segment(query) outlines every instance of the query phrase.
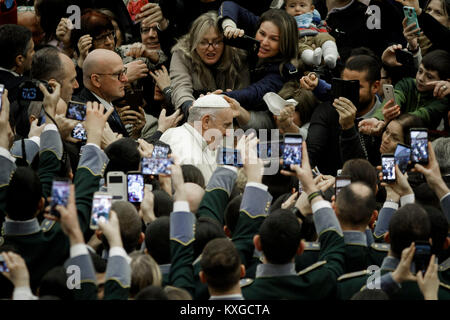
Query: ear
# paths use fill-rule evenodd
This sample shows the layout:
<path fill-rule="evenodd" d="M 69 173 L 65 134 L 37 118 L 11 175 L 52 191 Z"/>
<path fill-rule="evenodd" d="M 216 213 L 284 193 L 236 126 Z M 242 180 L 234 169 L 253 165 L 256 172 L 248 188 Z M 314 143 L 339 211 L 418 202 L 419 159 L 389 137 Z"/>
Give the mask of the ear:
<path fill-rule="evenodd" d="M 450 246 L 450 238 L 448 237 L 447 237 L 444 242 L 443 246 L 443 250 L 447 250 Z"/>
<path fill-rule="evenodd" d="M 300 255 L 304 252 L 305 246 L 305 241 L 303 240 L 301 240 L 297 249 L 297 250 L 296 254 L 299 255 Z"/>
<path fill-rule="evenodd" d="M 390 237 L 389 232 L 385 232 L 387 233 L 384 235 L 384 240 L 386 243 L 390 243 Z"/>
<path fill-rule="evenodd" d="M 99 80 L 100 79 L 98 75 L 97 74 L 93 74 L 90 76 L 90 80 L 93 86 L 97 88 L 100 88 L 101 86 L 101 84 Z"/>
<path fill-rule="evenodd" d="M 37 214 L 45 209 L 45 199 L 46 198 L 42 197 L 41 198 L 39 201 L 38 205 L 38 209 Z"/>
<path fill-rule="evenodd" d="M 255 247 L 258 251 L 262 251 L 261 240 L 260 241 L 260 236 L 261 235 L 257 234 L 253 237 L 253 242 Z"/>
<path fill-rule="evenodd" d="M 224 225 L 223 229 L 225 233 L 228 238 L 232 238 L 232 234 L 230 230 L 227 225 Z"/>
<path fill-rule="evenodd" d="M 210 123 L 211 119 L 210 115 L 204 115 L 201 120 L 202 122 L 202 129 L 206 131 L 207 130 L 210 128 Z"/>
<path fill-rule="evenodd" d="M 37 116 L 31 115 L 30 114 L 29 119 L 30 124 L 37 119 L 39 119 L 35 117 Z"/>
<path fill-rule="evenodd" d="M 336 198 L 334 194 L 331 198 L 331 206 L 335 213 L 337 214 Z"/>
<path fill-rule="evenodd" d="M 377 93 L 379 91 L 380 87 L 380 80 L 376 80 L 372 85 L 371 92 L 373 94 Z"/>
<path fill-rule="evenodd" d="M 373 224 L 374 224 L 378 217 L 378 211 L 376 210 L 374 210 L 371 217 L 369 222 L 368 224 L 372 229 Z"/>
<path fill-rule="evenodd" d="M 22 55 L 18 55 L 17 57 L 16 55 L 15 62 L 16 66 L 21 67 L 24 61 L 24 57 Z"/>
<path fill-rule="evenodd" d="M 206 277 L 203 271 L 200 271 L 199 274 L 199 276 L 201 283 L 207 283 Z"/>
<path fill-rule="evenodd" d="M 145 234 L 142 232 L 141 232 L 139 237 L 138 244 L 142 244 L 142 243 L 145 239 Z"/>

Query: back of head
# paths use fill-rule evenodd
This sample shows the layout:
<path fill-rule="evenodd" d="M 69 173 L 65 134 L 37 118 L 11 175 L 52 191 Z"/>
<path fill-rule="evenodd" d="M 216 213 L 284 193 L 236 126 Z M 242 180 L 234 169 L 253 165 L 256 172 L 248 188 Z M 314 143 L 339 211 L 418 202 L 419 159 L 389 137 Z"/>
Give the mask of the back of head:
<path fill-rule="evenodd" d="M 158 218 L 149 224 L 146 229 L 145 234 L 145 244 L 149 254 L 152 256 L 159 265 L 165 264 L 169 264 L 171 262 L 170 249 L 170 218 L 167 216 L 163 216 Z"/>
<path fill-rule="evenodd" d="M 191 295 L 187 290 L 180 288 L 172 286 L 167 285 L 163 289 L 166 294 L 168 298 L 168 300 L 193 300 L 192 296 Z"/>
<path fill-rule="evenodd" d="M 342 169 L 342 175 L 350 177 L 352 182 L 362 182 L 366 184 L 370 187 L 374 194 L 376 193 L 377 189 L 378 179 L 377 175 L 376 170 L 370 162 L 365 159 L 352 159 L 345 162 Z"/>
<path fill-rule="evenodd" d="M 201 171 L 196 166 L 189 164 L 183 164 L 181 166 L 184 182 L 190 182 L 198 184 L 198 185 L 204 189 L 205 187 L 205 180 Z"/>
<path fill-rule="evenodd" d="M 169 300 L 167 295 L 163 288 L 159 287 L 161 286 L 156 286 L 152 285 L 143 289 L 135 296 L 135 300 Z"/>
<path fill-rule="evenodd" d="M 380 289 L 366 289 L 368 290 L 363 290 L 356 293 L 352 296 L 350 300 L 390 300 L 390 299 L 387 293 Z"/>
<path fill-rule="evenodd" d="M 140 154 L 138 150 L 138 143 L 134 140 L 130 138 L 122 138 L 109 145 L 105 150 L 104 150 L 109 159 L 109 161 L 104 173 L 105 177 L 109 171 L 121 171 L 125 173 L 129 171 L 133 171 L 138 170 L 140 162 Z"/>
<path fill-rule="evenodd" d="M 438 209 L 432 206 L 427 206 L 427 205 L 423 207 L 427 213 L 430 221 L 431 234 L 430 236 L 432 240 L 432 254 L 439 255 L 443 250 L 446 239 L 448 235 L 449 223 L 446 218 L 444 214 Z"/>
<path fill-rule="evenodd" d="M 52 269 L 46 273 L 43 277 L 40 282 L 39 291 L 39 296 L 55 296 L 63 300 L 73 300 L 72 292 L 67 286 L 67 276 L 65 267 L 59 266 Z"/>
<path fill-rule="evenodd" d="M 241 262 L 239 254 L 232 241 L 223 238 L 221 239 L 215 239 L 209 242 L 205 247 L 203 251 L 201 260 L 200 262 L 201 268 L 204 273 L 209 287 L 221 292 L 226 292 L 238 283 L 240 278 L 240 270 Z"/>
<path fill-rule="evenodd" d="M 109 16 L 97 10 L 93 9 L 86 9 L 83 13 L 81 17 L 81 23 L 80 36 L 88 34 L 94 38 L 105 32 L 114 30 L 114 27 Z"/>
<path fill-rule="evenodd" d="M 150 256 L 146 254 L 136 251 L 134 251 L 129 255 L 132 260 L 130 264 L 131 270 L 131 275 L 130 296 L 133 297 L 139 292 L 143 289 L 150 285 L 155 286 L 161 287 L 162 281 L 162 276 L 158 265 L 154 259 Z"/>
<path fill-rule="evenodd" d="M 170 216 L 170 214 L 173 210 L 173 200 L 168 193 L 163 190 L 154 190 L 152 192 L 154 196 L 154 212 L 156 217 L 169 216 Z"/>
<path fill-rule="evenodd" d="M 229 230 L 233 233 L 237 224 L 237 222 L 239 218 L 240 207 L 242 200 L 242 195 L 237 195 L 239 196 L 234 197 L 227 205 L 225 209 L 224 216 L 225 225 L 227 226 Z"/>
<path fill-rule="evenodd" d="M 260 228 L 259 232 L 261 243 L 263 253 L 269 263 L 276 264 L 285 264 L 290 262 L 295 256 L 300 243 L 301 237 L 300 239 L 301 226 L 297 218 L 291 211 L 284 209 L 278 209 L 267 216 Z"/>
<path fill-rule="evenodd" d="M 221 225 L 217 220 L 207 217 L 201 217 L 197 219 L 195 226 L 194 256 L 195 258 L 199 256 L 202 252 L 207 243 L 212 240 L 218 238 L 226 238 L 226 236 Z"/>
<path fill-rule="evenodd" d="M 12 69 L 16 64 L 16 57 L 20 55 L 26 57 L 27 50 L 29 49 L 30 40 L 32 37 L 32 33 L 26 27 L 12 24 L 0 25 L 0 48 L 3 48 L 0 51 L 0 67 L 7 69 Z"/>
<path fill-rule="evenodd" d="M 371 189 L 366 184 L 359 182 L 353 183 L 341 189 L 336 199 L 337 215 L 339 220 L 342 225 L 346 225 L 348 227 L 352 227 L 359 228 L 367 226 L 376 207 L 376 202 L 375 197 Z"/>
<path fill-rule="evenodd" d="M 64 73 L 64 67 L 60 57 L 60 51 L 54 47 L 46 47 L 36 51 L 33 57 L 31 71 L 31 76 L 33 79 L 44 80 L 48 81 L 52 78 L 56 80 L 61 84 L 65 76 Z"/>
<path fill-rule="evenodd" d="M 374 56 L 363 54 L 353 56 L 347 60 L 344 68 L 349 70 L 361 72 L 367 72 L 366 79 L 369 83 L 369 84 L 373 84 L 375 81 L 380 80 L 381 76 L 381 65 L 377 59 Z"/>
<path fill-rule="evenodd" d="M 298 81 L 290 81 L 285 83 L 279 93 L 278 92 L 279 96 L 286 100 L 289 99 L 295 99 L 298 103 L 296 107 L 295 106 L 295 111 L 299 113 L 299 116 L 302 124 L 308 123 L 310 121 L 315 108 L 318 102 L 317 98 L 314 95 L 311 90 L 307 90 L 301 87 Z"/>
<path fill-rule="evenodd" d="M 134 251 L 138 247 L 141 231 L 141 220 L 135 206 L 130 203 L 126 201 L 117 201 L 112 204 L 111 209 L 115 211 L 117 215 L 119 222 L 120 228 L 120 232 L 124 248 L 127 253 Z"/>
<path fill-rule="evenodd" d="M 67 0 L 35 0 L 35 7 L 36 15 L 40 17 L 40 25 L 45 34 L 45 41 L 52 40 L 52 37 L 55 36 L 56 30 L 61 18 L 68 16 L 67 8 L 70 6 L 70 2 Z"/>
<path fill-rule="evenodd" d="M 426 69 L 430 71 L 437 71 L 438 75 L 439 75 L 439 79 L 444 80 L 450 78 L 450 55 L 447 51 L 443 50 L 433 50 L 425 55 L 421 61 L 421 62 Z"/>
<path fill-rule="evenodd" d="M 439 165 L 441 173 L 441 175 L 449 175 L 450 173 L 450 137 L 442 137 L 437 139 L 432 142 L 432 146 L 436 157 L 436 159 Z"/>
<path fill-rule="evenodd" d="M 413 241 L 429 241 L 431 233 L 430 220 L 425 210 L 417 204 L 408 204 L 403 206 L 392 216 L 389 227 L 390 248 L 395 257 L 400 258 L 403 250 L 404 249 L 410 246 Z"/>
<path fill-rule="evenodd" d="M 8 217 L 13 220 L 19 221 L 23 221 L 31 219 L 35 217 L 42 195 L 42 187 L 38 176 L 31 168 L 25 167 L 18 167 L 12 177 L 9 186 L 7 190 L 5 211 Z"/>

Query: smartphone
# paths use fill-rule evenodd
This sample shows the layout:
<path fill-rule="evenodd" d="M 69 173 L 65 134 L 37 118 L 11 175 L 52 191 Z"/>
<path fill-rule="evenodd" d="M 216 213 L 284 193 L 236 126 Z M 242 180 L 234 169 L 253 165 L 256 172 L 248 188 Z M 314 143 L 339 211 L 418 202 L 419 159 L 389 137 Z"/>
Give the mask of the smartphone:
<path fill-rule="evenodd" d="M 397 49 L 399 50 L 395 50 L 395 54 L 397 62 L 401 63 L 404 66 L 414 66 L 414 58 L 412 54 L 408 51 L 401 49 Z"/>
<path fill-rule="evenodd" d="M 383 84 L 383 88 L 384 98 L 385 101 L 388 101 L 392 99 L 394 100 L 394 104 L 397 104 L 395 100 L 394 89 L 393 85 L 389 84 Z"/>
<path fill-rule="evenodd" d="M 334 98 L 337 99 L 340 97 L 344 97 L 348 99 L 357 107 L 359 103 L 359 91 L 360 85 L 359 80 L 345 80 L 338 78 L 333 78 L 331 84 L 331 93 Z"/>
<path fill-rule="evenodd" d="M 396 149 L 394 153 L 395 160 L 395 164 L 397 164 L 400 170 L 403 174 L 408 171 L 408 166 L 410 161 L 411 153 L 411 147 L 408 146 L 404 144 L 398 143 Z"/>
<path fill-rule="evenodd" d="M 351 184 L 351 177 L 349 176 L 344 176 L 340 175 L 342 176 L 337 176 L 335 179 L 335 194 L 336 198 L 337 196 L 341 190 L 341 189 L 350 184 Z"/>
<path fill-rule="evenodd" d="M 54 216 L 58 217 L 60 216 L 59 212 L 55 209 L 57 205 L 61 205 L 65 207 L 67 206 L 70 192 L 70 183 L 69 179 L 65 178 L 55 178 L 52 183 L 51 198 L 51 211 L 50 213 Z"/>
<path fill-rule="evenodd" d="M 128 201 L 134 203 L 141 203 L 143 199 L 144 195 L 144 177 L 140 172 L 136 172 L 132 171 L 134 172 L 128 172 L 127 175 L 127 189 Z"/>
<path fill-rule="evenodd" d="M 46 119 L 46 117 L 44 113 L 43 115 L 42 115 L 38 118 L 38 122 L 37 125 L 39 126 L 45 123 Z"/>
<path fill-rule="evenodd" d="M 142 107 L 144 103 L 144 97 L 143 90 L 134 90 L 126 93 L 124 100 L 126 101 L 126 105 L 130 106 L 130 110 L 133 110 L 139 112 L 139 107 Z"/>
<path fill-rule="evenodd" d="M 229 39 L 224 37 L 223 41 L 225 45 L 229 45 L 230 46 L 235 47 L 257 54 L 259 50 L 260 46 L 260 41 L 256 40 L 256 39 L 246 35 L 243 35 L 245 36 Z"/>
<path fill-rule="evenodd" d="M 283 168 L 290 171 L 290 164 L 296 164 L 301 166 L 302 161 L 302 147 L 303 137 L 299 134 L 285 134 L 283 142 L 283 151 L 282 155 L 283 163 Z"/>
<path fill-rule="evenodd" d="M 141 161 L 141 170 L 142 174 L 147 175 L 157 175 L 162 174 L 171 175 L 171 171 L 169 167 L 173 164 L 173 162 L 172 158 L 152 158 L 144 157 Z"/>
<path fill-rule="evenodd" d="M 6 262 L 2 254 L 0 252 L 0 272 L 9 272 L 9 270 L 7 266 Z"/>
<path fill-rule="evenodd" d="M 4 92 L 4 85 L 2 84 L 0 84 L 0 113 L 2 109 L 2 96 Z"/>
<path fill-rule="evenodd" d="M 84 127 L 81 123 L 78 123 L 74 128 L 72 131 L 71 136 L 72 138 L 83 141 L 87 141 L 87 136 L 86 131 Z"/>
<path fill-rule="evenodd" d="M 216 160 L 217 164 L 228 165 L 238 167 L 242 167 L 243 165 L 242 158 L 239 150 L 230 148 L 219 148 Z"/>
<path fill-rule="evenodd" d="M 86 117 L 86 110 L 87 106 L 86 104 L 74 101 L 69 101 L 68 104 L 66 114 L 66 118 L 80 121 L 84 121 Z"/>
<path fill-rule="evenodd" d="M 94 193 L 94 194 L 90 224 L 90 228 L 94 230 L 98 228 L 98 223 L 99 219 L 103 217 L 105 220 L 109 220 L 109 213 L 111 208 L 112 202 L 112 195 L 108 193 L 99 192 Z"/>
<path fill-rule="evenodd" d="M 395 158 L 393 154 L 386 154 L 382 155 L 382 181 L 385 182 L 389 183 L 394 182 L 396 181 L 395 162 Z"/>
<path fill-rule="evenodd" d="M 404 14 L 407 20 L 407 24 L 408 26 L 415 23 L 416 24 L 416 28 L 419 28 L 419 26 L 416 12 L 414 8 L 409 6 L 404 6 L 403 8 Z M 416 33 L 419 35 L 420 34 L 420 30 Z"/>
<path fill-rule="evenodd" d="M 411 162 L 414 163 L 424 164 L 428 164 L 428 129 L 424 128 L 410 128 L 411 154 Z"/>
<path fill-rule="evenodd" d="M 112 195 L 112 198 L 113 202 L 118 201 L 125 201 L 127 196 L 127 192 L 125 183 L 126 177 L 126 175 L 121 171 L 111 171 L 107 173 L 107 187 L 108 193 Z"/>
<path fill-rule="evenodd" d="M 169 153 L 169 146 L 161 145 L 154 145 L 153 151 L 152 154 L 152 158 L 167 158 Z"/>
<path fill-rule="evenodd" d="M 422 271 L 423 276 L 425 274 L 427 269 L 430 262 L 431 254 L 431 246 L 428 242 L 424 241 L 415 241 L 415 251 L 413 259 L 413 261 L 415 265 L 415 272 Z"/>

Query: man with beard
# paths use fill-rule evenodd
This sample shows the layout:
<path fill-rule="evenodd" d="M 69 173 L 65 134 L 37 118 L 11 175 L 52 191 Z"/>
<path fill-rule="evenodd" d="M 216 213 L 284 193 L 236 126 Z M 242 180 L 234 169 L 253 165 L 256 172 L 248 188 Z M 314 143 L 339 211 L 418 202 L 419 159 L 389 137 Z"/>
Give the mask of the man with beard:
<path fill-rule="evenodd" d="M 345 161 L 354 158 L 363 158 L 368 160 L 374 165 L 378 163 L 380 158 L 379 147 L 380 141 L 375 141 L 380 138 L 364 135 L 358 132 L 358 121 L 372 117 L 374 112 L 382 104 L 376 94 L 380 85 L 381 66 L 375 57 L 361 54 L 349 57 L 341 74 L 342 80 L 359 80 L 360 85 L 359 92 L 359 103 L 355 106 L 348 98 L 340 97 L 331 101 L 325 101 L 316 108 L 312 116 L 307 139 L 308 151 L 312 167 L 317 166 L 322 173 L 336 175 L 337 170 L 341 168 Z"/>

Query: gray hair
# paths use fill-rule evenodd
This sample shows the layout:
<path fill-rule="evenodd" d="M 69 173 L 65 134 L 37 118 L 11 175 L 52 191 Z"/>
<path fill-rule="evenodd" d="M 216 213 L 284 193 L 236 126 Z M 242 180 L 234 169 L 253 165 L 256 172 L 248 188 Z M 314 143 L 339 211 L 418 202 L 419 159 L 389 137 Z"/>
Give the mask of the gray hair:
<path fill-rule="evenodd" d="M 225 109 L 226 108 L 221 108 L 201 107 L 192 107 L 189 111 L 188 123 L 192 123 L 195 121 L 201 121 L 201 120 L 205 115 L 209 115 L 214 119 L 216 118 L 217 114 L 221 111 Z"/>
<path fill-rule="evenodd" d="M 433 141 L 432 144 L 433 149 L 436 156 L 436 159 L 439 165 L 441 173 L 441 175 L 445 175 L 450 174 L 450 137 L 442 137 Z"/>

